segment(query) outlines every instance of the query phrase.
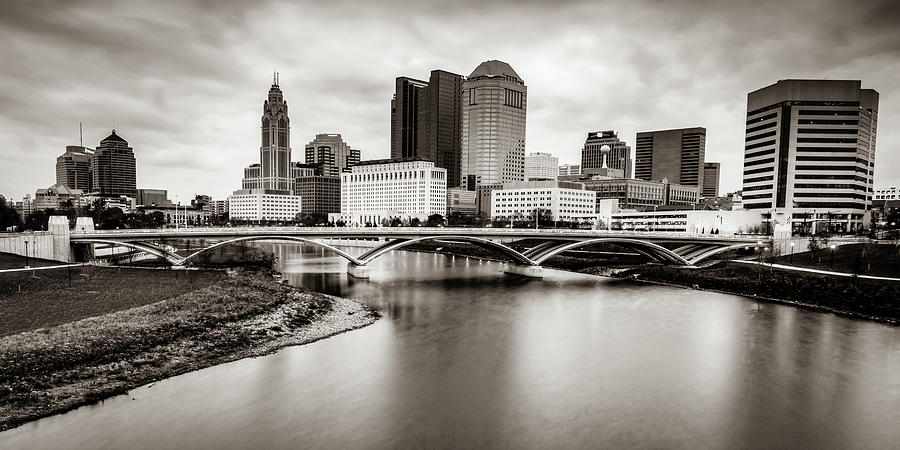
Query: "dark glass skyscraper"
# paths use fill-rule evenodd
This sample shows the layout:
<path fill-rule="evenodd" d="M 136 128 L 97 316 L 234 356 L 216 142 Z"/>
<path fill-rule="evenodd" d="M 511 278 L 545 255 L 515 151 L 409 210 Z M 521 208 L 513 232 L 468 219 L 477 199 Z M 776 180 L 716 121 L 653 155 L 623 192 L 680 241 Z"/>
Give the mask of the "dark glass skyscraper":
<path fill-rule="evenodd" d="M 582 151 L 581 166 L 581 170 L 596 168 L 602 168 L 603 158 L 601 150 L 603 145 L 607 145 L 611 148 L 607 158 L 607 164 L 610 169 L 622 170 L 625 178 L 630 178 L 628 171 L 633 170 L 633 165 L 631 151 L 631 147 L 626 144 L 623 140 L 619 139 L 617 131 L 613 130 L 589 132 Z"/>
<path fill-rule="evenodd" d="M 128 146 L 128 142 L 116 134 L 114 129 L 110 135 L 101 141 L 92 158 L 93 191 L 102 196 L 116 196 L 125 195 L 133 198 L 137 195 L 136 182 L 136 162 L 132 148 Z"/>
<path fill-rule="evenodd" d="M 435 166 L 447 169 L 448 187 L 458 186 L 460 182 L 460 174 L 462 111 L 461 99 L 463 76 L 442 70 L 432 70 L 428 82 L 405 77 L 396 78 L 396 89 L 392 104 L 391 158 L 403 158 L 416 157 L 435 162 Z"/>
<path fill-rule="evenodd" d="M 638 179 L 661 181 L 665 178 L 671 183 L 698 187 L 702 189 L 704 169 L 706 129 L 701 127 L 645 132 L 637 133 L 636 142 L 634 176 Z"/>

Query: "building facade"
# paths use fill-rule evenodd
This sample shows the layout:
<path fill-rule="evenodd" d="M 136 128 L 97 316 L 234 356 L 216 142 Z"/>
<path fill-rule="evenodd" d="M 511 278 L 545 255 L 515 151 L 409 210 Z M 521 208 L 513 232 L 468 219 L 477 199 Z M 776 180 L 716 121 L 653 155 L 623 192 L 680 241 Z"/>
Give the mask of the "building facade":
<path fill-rule="evenodd" d="M 302 208 L 301 212 L 305 214 L 320 214 L 339 213 L 341 198 L 340 178 L 335 176 L 311 175 L 299 176 L 294 180 L 294 195 L 302 197 Z"/>
<path fill-rule="evenodd" d="M 282 190 L 254 190 L 249 192 L 237 191 L 228 198 L 228 211 L 230 220 L 257 221 L 293 221 L 297 214 L 301 212 L 301 197 L 292 195 L 284 195 Z"/>
<path fill-rule="evenodd" d="M 518 217 L 527 217 L 533 214 L 535 210 L 549 210 L 552 215 L 552 220 L 560 220 L 564 221 L 581 220 L 595 215 L 596 201 L 594 192 L 585 190 L 583 185 L 579 183 L 548 181 L 532 181 L 528 182 L 505 183 L 502 188 L 491 191 L 491 203 L 490 214 L 493 219 L 502 218 L 510 219 Z"/>
<path fill-rule="evenodd" d="M 525 157 L 525 175 L 526 181 L 541 180 L 557 180 L 559 171 L 559 158 L 554 156 L 550 153 L 534 152 Z"/>
<path fill-rule="evenodd" d="M 833 232 L 849 232 L 863 227 L 863 217 L 871 204 L 872 197 L 879 94 L 871 89 L 862 89 L 859 80 L 783 80 L 748 94 L 743 181 L 743 201 L 745 209 L 762 210 L 765 217 L 771 218 L 773 213 L 787 217 L 793 232 L 812 233 L 829 226 Z"/>
<path fill-rule="evenodd" d="M 526 126 L 527 89 L 521 77 L 505 62 L 493 60 L 481 63 L 463 83 L 462 102 L 462 130 L 461 183 L 464 188 L 475 191 L 479 184 L 493 184 L 509 182 L 524 181 L 525 136 Z"/>
<path fill-rule="evenodd" d="M 136 162 L 133 150 L 129 145 L 127 141 L 116 134 L 114 129 L 110 135 L 101 141 L 91 159 L 92 185 L 92 191 L 100 196 L 113 197 L 123 195 L 134 198 L 137 194 L 136 181 Z"/>
<path fill-rule="evenodd" d="M 879 200 L 900 200 L 900 190 L 896 187 L 888 187 L 890 188 L 879 189 L 875 190 L 874 199 Z"/>
<path fill-rule="evenodd" d="M 342 138 L 341 134 L 317 134 L 314 139 L 305 146 L 305 163 L 316 167 L 318 175 L 338 177 L 341 172 L 360 162 L 360 150 L 351 148 Z"/>
<path fill-rule="evenodd" d="M 635 178 L 646 180 L 661 181 L 664 177 L 671 183 L 703 187 L 706 129 L 701 127 L 643 132 L 637 133 L 636 141 L 634 173 Z"/>
<path fill-rule="evenodd" d="M 275 77 L 263 105 L 263 113 L 261 119 L 261 145 L 259 155 L 260 160 L 259 177 L 259 188 L 290 191 L 291 187 L 291 176 L 290 172 L 291 158 L 290 135 L 290 121 L 288 113 L 288 105 Z"/>
<path fill-rule="evenodd" d="M 70 188 L 62 184 L 58 183 L 46 189 L 38 189 L 35 194 L 33 205 L 33 210 L 61 209 L 78 208 L 86 205 L 83 198 L 84 194 L 82 190 Z"/>
<path fill-rule="evenodd" d="M 607 159 L 607 168 L 614 169 L 620 170 L 624 173 L 626 178 L 630 178 L 629 171 L 633 169 L 633 164 L 631 152 L 631 147 L 619 138 L 617 130 L 607 130 L 588 133 L 581 155 L 581 170 L 603 168 L 603 154 L 600 149 L 605 145 L 609 145 L 610 149 Z"/>
<path fill-rule="evenodd" d="M 476 192 L 456 187 L 447 189 L 447 216 L 454 213 L 473 216 L 477 213 L 476 198 Z"/>
<path fill-rule="evenodd" d="M 56 183 L 64 185 L 72 189 L 78 189 L 88 193 L 93 188 L 92 169 L 92 160 L 94 152 L 92 149 L 80 146 L 66 146 L 66 152 L 58 157 L 56 163 Z"/>
<path fill-rule="evenodd" d="M 704 165 L 702 196 L 705 198 L 710 198 L 717 197 L 719 193 L 720 171 L 720 163 L 716 162 L 705 162 Z"/>
<path fill-rule="evenodd" d="M 437 167 L 448 169 L 448 186 L 460 186 L 460 170 L 462 113 L 462 92 L 463 76 L 443 70 L 432 70 L 428 82 L 405 77 L 396 78 L 395 93 L 391 103 L 392 107 L 391 132 L 391 155 L 392 159 L 417 157 L 426 160 L 434 161 Z"/>
<path fill-rule="evenodd" d="M 136 204 L 142 206 L 171 206 L 172 204 L 167 197 L 167 190 L 157 189 L 137 189 Z"/>
<path fill-rule="evenodd" d="M 581 175 L 581 164 L 576 165 L 570 164 L 564 164 L 559 166 L 558 176 L 570 176 Z"/>
<path fill-rule="evenodd" d="M 352 225 L 379 224 L 386 219 L 400 218 L 406 220 L 414 217 L 423 220 L 434 214 L 446 215 L 447 189 L 447 180 L 446 169 L 435 167 L 434 162 L 414 158 L 410 159 L 365 161 L 351 168 L 350 172 L 341 173 L 341 186 L 340 219 Z"/>
<path fill-rule="evenodd" d="M 650 209 L 664 205 L 690 205 L 698 203 L 700 189 L 695 186 L 688 186 L 647 180 L 599 177 L 593 177 L 580 181 L 585 185 L 585 189 L 595 191 L 597 200 L 608 199 L 618 199 L 620 209 L 636 209 L 641 210 Z"/>
<path fill-rule="evenodd" d="M 662 232 L 689 233 L 695 235 L 718 235 L 729 236 L 740 233 L 751 233 L 758 232 L 764 228 L 762 214 L 758 211 L 741 210 L 737 211 L 693 210 L 666 210 L 668 211 L 618 212 L 612 213 L 609 222 L 609 228 L 613 230 L 648 232 Z"/>

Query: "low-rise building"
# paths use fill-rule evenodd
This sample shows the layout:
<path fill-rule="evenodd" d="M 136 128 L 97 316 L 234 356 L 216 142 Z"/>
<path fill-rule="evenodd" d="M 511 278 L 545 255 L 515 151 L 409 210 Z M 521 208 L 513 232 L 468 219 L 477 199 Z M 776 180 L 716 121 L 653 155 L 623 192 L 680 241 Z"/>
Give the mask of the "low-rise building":
<path fill-rule="evenodd" d="M 341 173 L 341 211 L 339 216 L 332 214 L 331 219 L 339 219 L 351 225 L 380 224 L 385 220 L 400 219 L 406 221 L 416 218 L 423 221 L 430 215 L 437 214 L 442 215 L 446 214 L 447 192 L 447 169 L 435 167 L 435 162 L 414 158 L 365 161 L 351 167 L 349 172 Z"/>
<path fill-rule="evenodd" d="M 448 216 L 453 213 L 457 213 L 474 216 L 477 212 L 476 201 L 476 192 L 460 188 L 449 188 L 447 191 L 447 214 Z"/>
<path fill-rule="evenodd" d="M 756 234 L 765 228 L 762 213 L 757 210 L 720 211 L 712 210 L 660 210 L 656 211 L 621 211 L 610 214 L 609 228 L 613 230 L 651 232 L 667 232 L 688 233 L 698 235 L 715 235 Z"/>
<path fill-rule="evenodd" d="M 549 210 L 554 220 L 578 220 L 595 216 L 596 201 L 595 193 L 584 189 L 582 183 L 576 183 L 551 181 L 522 182 L 504 183 L 502 188 L 491 191 L 491 218 L 509 218 L 527 216 L 540 209 Z"/>
<path fill-rule="evenodd" d="M 700 188 L 696 186 L 688 186 L 669 183 L 665 181 L 653 181 L 634 179 L 593 176 L 579 181 L 584 184 L 586 189 L 596 192 L 596 199 L 605 199 L 614 198 L 619 200 L 620 209 L 646 209 L 668 204 L 681 205 L 693 205 L 699 200 Z"/>
<path fill-rule="evenodd" d="M 900 200 L 900 190 L 896 187 L 890 187 L 888 188 L 876 189 L 874 195 L 873 200 Z"/>
<path fill-rule="evenodd" d="M 558 176 L 564 176 L 581 175 L 581 164 L 564 164 L 559 166 Z"/>
<path fill-rule="evenodd" d="M 171 201 L 167 198 L 167 190 L 159 189 L 137 189 L 137 205 L 146 206 L 170 206 L 172 205 Z"/>
<path fill-rule="evenodd" d="M 83 200 L 84 192 L 80 189 L 72 189 L 62 184 L 58 183 L 46 189 L 38 189 L 35 194 L 33 208 L 37 210 L 76 208 L 84 205 Z"/>
<path fill-rule="evenodd" d="M 293 191 L 294 195 L 300 196 L 302 200 L 302 213 L 307 214 L 320 214 L 339 213 L 341 209 L 341 187 L 340 178 L 336 176 L 309 175 L 305 176 L 299 176 L 294 179 L 294 186 Z"/>
<path fill-rule="evenodd" d="M 228 206 L 229 218 L 233 220 L 256 221 L 292 221 L 301 210 L 301 197 L 293 195 L 288 191 L 280 190 L 254 189 L 252 190 L 237 190 L 228 199 Z"/>

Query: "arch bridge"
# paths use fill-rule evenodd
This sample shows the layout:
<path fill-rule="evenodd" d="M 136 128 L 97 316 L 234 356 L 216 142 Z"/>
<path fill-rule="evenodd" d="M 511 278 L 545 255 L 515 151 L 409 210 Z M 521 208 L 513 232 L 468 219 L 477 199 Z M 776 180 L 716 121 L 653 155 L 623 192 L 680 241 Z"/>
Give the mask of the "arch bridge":
<path fill-rule="evenodd" d="M 176 267 L 184 267 L 219 247 L 234 243 L 267 240 L 294 242 L 322 247 L 348 260 L 348 274 L 360 278 L 369 278 L 368 264 L 382 255 L 414 244 L 429 241 L 470 243 L 503 255 L 511 260 L 506 272 L 531 277 L 542 277 L 542 263 L 552 257 L 564 252 L 593 244 L 613 244 L 646 256 L 651 260 L 666 264 L 694 266 L 719 253 L 748 246 L 771 245 L 771 237 L 746 236 L 692 235 L 684 233 L 631 232 L 624 231 L 481 228 L 446 228 L 410 227 L 406 228 L 290 227 L 248 227 L 244 228 L 204 228 L 141 230 L 74 231 L 70 236 L 71 244 L 100 244 L 121 245 L 159 257 Z M 377 240 L 377 245 L 359 256 L 354 256 L 328 242 L 334 239 L 362 239 Z M 163 242 L 182 239 L 200 239 L 217 242 L 184 255 L 177 253 Z M 529 248 L 520 251 L 508 244 L 526 239 L 534 244 Z"/>

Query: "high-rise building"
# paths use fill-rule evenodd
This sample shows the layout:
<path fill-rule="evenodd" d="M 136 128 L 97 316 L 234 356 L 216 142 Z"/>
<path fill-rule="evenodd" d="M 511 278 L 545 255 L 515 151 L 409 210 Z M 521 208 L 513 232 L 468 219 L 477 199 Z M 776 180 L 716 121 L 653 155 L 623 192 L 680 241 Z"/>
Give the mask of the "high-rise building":
<path fill-rule="evenodd" d="M 392 108 L 391 116 L 392 120 L 391 141 L 391 158 L 395 159 L 402 158 L 409 158 L 418 156 L 421 146 L 424 146 L 425 136 L 424 120 L 425 114 L 426 90 L 428 83 L 424 81 L 406 77 L 398 77 L 395 81 L 395 94 L 391 102 Z"/>
<path fill-rule="evenodd" d="M 114 197 L 123 195 L 133 198 L 137 195 L 136 180 L 136 162 L 133 150 L 126 140 L 116 134 L 114 129 L 110 135 L 101 141 L 91 160 L 92 184 L 92 191 L 101 196 L 108 197 Z"/>
<path fill-rule="evenodd" d="M 435 162 L 436 166 L 448 169 L 448 186 L 458 186 L 461 145 L 461 101 L 463 76 L 442 70 L 432 70 L 428 82 L 405 77 L 396 78 L 396 89 L 392 102 L 391 155 L 392 159 L 416 157 Z"/>
<path fill-rule="evenodd" d="M 305 146 L 305 164 L 317 166 L 318 175 L 333 176 L 337 177 L 343 171 L 360 162 L 360 150 L 351 148 L 342 138 L 340 134 L 317 134 L 314 139 Z"/>
<path fill-rule="evenodd" d="M 591 169 L 602 168 L 603 160 L 603 153 L 601 149 L 604 145 L 608 145 L 610 150 L 607 156 L 607 167 L 611 169 L 622 170 L 626 178 L 630 178 L 629 171 L 633 170 L 633 164 L 631 152 L 631 147 L 619 138 L 616 130 L 607 130 L 603 131 L 589 132 L 582 150 L 581 169 Z"/>
<path fill-rule="evenodd" d="M 453 187 L 460 186 L 461 139 L 462 127 L 462 94 L 463 76 L 442 70 L 433 70 L 430 75 L 428 86 L 426 90 L 425 119 L 425 144 L 421 154 L 424 159 L 434 161 L 436 166 L 447 170 L 447 187 Z"/>
<path fill-rule="evenodd" d="M 783 80 L 748 94 L 743 181 L 743 201 L 745 209 L 762 209 L 764 217 L 771 219 L 772 213 L 785 214 L 792 225 L 792 231 L 815 232 L 825 227 L 837 232 L 862 228 L 863 216 L 871 205 L 872 195 L 879 94 L 873 89 L 862 89 L 860 80 Z"/>
<path fill-rule="evenodd" d="M 93 186 L 91 162 L 94 153 L 92 149 L 80 146 L 66 146 L 66 152 L 57 158 L 56 167 L 56 183 L 61 184 L 71 189 L 77 189 L 87 192 L 91 190 Z"/>
<path fill-rule="evenodd" d="M 549 153 L 538 152 L 534 152 L 525 157 L 525 175 L 526 181 L 547 180 L 557 180 L 559 171 L 559 158 Z"/>
<path fill-rule="evenodd" d="M 702 194 L 703 198 L 709 198 L 718 197 L 720 176 L 720 163 L 716 162 L 704 162 L 704 168 Z"/>
<path fill-rule="evenodd" d="M 657 181 L 667 178 L 670 183 L 696 186 L 702 189 L 704 168 L 706 129 L 701 127 L 690 128 L 643 132 L 637 133 L 634 170 L 634 176 L 639 179 Z"/>
<path fill-rule="evenodd" d="M 259 178 L 262 189 L 283 190 L 290 191 L 292 180 L 290 170 L 291 159 L 290 136 L 290 120 L 288 114 L 288 105 L 279 86 L 276 74 L 267 96 L 264 102 L 261 123 L 260 170 Z"/>
<path fill-rule="evenodd" d="M 507 182 L 524 181 L 524 170 L 527 94 L 527 89 L 521 77 L 505 62 L 490 60 L 480 64 L 463 83 L 462 102 L 462 134 L 461 183 L 464 188 L 475 190 L 479 184 L 494 184 Z"/>

